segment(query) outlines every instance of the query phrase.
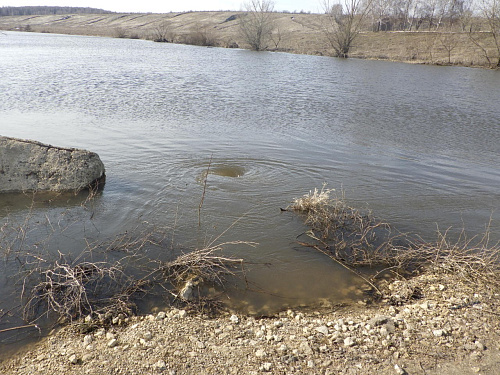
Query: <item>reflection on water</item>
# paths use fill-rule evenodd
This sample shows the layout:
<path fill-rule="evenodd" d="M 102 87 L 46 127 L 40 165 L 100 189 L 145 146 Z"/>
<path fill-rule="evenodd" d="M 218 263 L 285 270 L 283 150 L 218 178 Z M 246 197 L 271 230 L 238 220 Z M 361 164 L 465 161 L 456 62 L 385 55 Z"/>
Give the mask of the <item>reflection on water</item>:
<path fill-rule="evenodd" d="M 330 188 L 344 188 L 351 206 L 369 209 L 398 228 L 433 240 L 436 227 L 464 227 L 474 234 L 482 231 L 492 216 L 492 237 L 499 238 L 500 160 L 498 149 L 500 138 L 500 72 L 475 69 L 407 65 L 402 64 L 220 49 L 212 49 L 128 40 L 41 34 L 9 33 L 0 40 L 0 70 L 10 74 L 0 74 L 0 134 L 8 136 L 33 139 L 62 146 L 84 148 L 97 152 L 106 166 L 107 184 L 89 211 L 70 198 L 36 205 L 30 212 L 27 197 L 0 196 L 1 215 L 11 212 L 20 217 L 28 212 L 40 218 L 60 214 L 86 217 L 85 234 L 103 240 L 133 228 L 141 221 L 170 227 L 174 246 L 192 248 L 216 241 L 258 241 L 258 248 L 234 247 L 227 252 L 249 261 L 247 277 L 251 287 L 232 294 L 230 303 L 256 313 L 323 300 L 334 302 L 350 300 L 363 285 L 358 279 L 322 255 L 297 246 L 296 237 L 306 229 L 298 216 L 278 210 L 295 198 L 326 182 Z M 79 251 L 74 239 L 82 234 L 76 231 L 58 238 L 58 249 L 64 252 Z M 4 301 L 13 289 L 0 288 L 0 298 Z M 197 211 L 205 188 L 200 227 Z M 1 283 L 12 283 L 3 276 Z"/>

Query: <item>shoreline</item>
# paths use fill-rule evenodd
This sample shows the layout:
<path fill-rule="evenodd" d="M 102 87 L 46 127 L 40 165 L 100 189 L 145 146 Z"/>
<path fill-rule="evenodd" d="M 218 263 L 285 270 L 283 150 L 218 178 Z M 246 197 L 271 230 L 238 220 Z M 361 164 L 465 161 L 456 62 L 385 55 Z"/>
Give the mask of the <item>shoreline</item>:
<path fill-rule="evenodd" d="M 56 372 L 61 375 L 78 374 L 230 374 L 234 373 L 257 374 L 369 374 L 477 374 L 494 375 L 500 367 L 500 292 L 482 284 L 470 284 L 456 275 L 432 271 L 406 281 L 396 280 L 386 285 L 387 297 L 381 302 L 365 305 L 334 306 L 318 310 L 288 310 L 271 317 L 259 318 L 228 312 L 215 317 L 175 308 L 155 312 L 149 315 L 114 320 L 117 324 L 87 332 L 85 321 L 69 325 L 0 363 L 0 373 L 8 375 L 49 374 Z"/>
<path fill-rule="evenodd" d="M 161 31 L 168 41 L 179 44 L 207 45 L 225 48 L 248 48 L 240 35 L 237 19 L 241 12 L 224 11 L 208 12 L 188 12 L 161 14 L 148 13 L 118 14 L 81 14 L 59 15 L 7 16 L 0 17 L 0 30 L 13 31 L 27 31 L 73 35 L 82 35 L 152 40 L 162 25 L 168 25 L 168 30 Z M 480 48 L 471 41 L 468 32 L 414 31 L 390 31 L 378 32 L 364 31 L 358 35 L 349 54 L 351 58 L 412 63 L 430 65 L 490 68 Z M 268 51 L 310 55 L 333 56 L 333 51 L 329 46 L 321 29 L 321 14 L 301 14 L 275 13 L 275 22 L 279 31 L 279 39 L 274 42 L 275 46 L 268 46 Z M 485 38 L 486 33 L 478 32 L 477 37 Z M 486 48 L 494 50 L 494 46 L 485 44 Z"/>

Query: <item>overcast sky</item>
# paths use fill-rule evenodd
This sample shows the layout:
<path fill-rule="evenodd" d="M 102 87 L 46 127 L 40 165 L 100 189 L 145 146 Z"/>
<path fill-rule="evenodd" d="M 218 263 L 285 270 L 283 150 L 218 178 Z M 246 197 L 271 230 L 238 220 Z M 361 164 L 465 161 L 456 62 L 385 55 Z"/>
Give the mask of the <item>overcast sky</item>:
<path fill-rule="evenodd" d="M 140 0 L 0 0 L 0 6 L 38 6 L 42 5 L 51 6 L 63 6 L 90 7 L 108 10 L 118 12 L 152 12 L 157 13 L 185 11 L 218 10 L 240 10 L 244 0 Z M 285 10 L 292 11 L 305 11 L 318 12 L 319 8 L 320 0 L 275 0 L 275 10 L 281 11 Z"/>

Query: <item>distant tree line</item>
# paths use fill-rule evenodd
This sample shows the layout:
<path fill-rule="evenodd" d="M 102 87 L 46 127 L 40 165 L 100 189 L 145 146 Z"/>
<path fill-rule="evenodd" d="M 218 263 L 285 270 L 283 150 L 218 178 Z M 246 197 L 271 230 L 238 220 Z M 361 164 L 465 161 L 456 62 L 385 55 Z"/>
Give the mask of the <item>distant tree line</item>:
<path fill-rule="evenodd" d="M 81 13 L 92 14 L 96 14 L 113 13 L 113 12 L 95 8 L 85 7 L 69 7 L 47 6 L 29 6 L 15 7 L 5 6 L 0 8 L 0 16 L 14 16 L 37 15 L 47 15 L 70 14 L 76 14 Z"/>
<path fill-rule="evenodd" d="M 382 31 L 399 30 L 404 31 L 433 30 L 437 30 L 448 27 L 464 26 L 464 20 L 469 20 L 473 13 L 473 0 L 370 0 L 370 15 L 373 21 L 373 31 Z"/>

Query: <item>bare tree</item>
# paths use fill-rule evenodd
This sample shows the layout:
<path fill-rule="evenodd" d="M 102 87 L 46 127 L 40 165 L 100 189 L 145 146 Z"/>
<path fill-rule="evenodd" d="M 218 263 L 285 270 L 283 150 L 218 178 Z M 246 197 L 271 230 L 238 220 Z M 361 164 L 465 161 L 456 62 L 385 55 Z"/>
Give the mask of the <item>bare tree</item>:
<path fill-rule="evenodd" d="M 476 32 L 472 25 L 470 28 L 469 35 L 470 39 L 476 46 L 480 48 L 484 56 L 488 62 L 491 68 L 500 68 L 500 0 L 482 0 L 479 6 L 481 16 L 484 18 L 486 28 L 486 32 Z"/>
<path fill-rule="evenodd" d="M 275 50 L 278 50 L 280 44 L 283 38 L 283 33 L 278 26 L 272 33 L 271 32 L 270 38 L 275 47 Z"/>
<path fill-rule="evenodd" d="M 440 38 L 439 36 L 439 41 L 441 45 L 446 51 L 448 60 L 448 64 L 452 63 L 451 59 L 452 51 L 458 46 L 459 42 L 459 41 L 453 33 L 449 32 L 447 33 L 441 33 Z"/>
<path fill-rule="evenodd" d="M 171 30 L 170 24 L 168 21 L 164 21 L 158 25 L 153 29 L 153 33 L 152 37 L 153 41 L 158 42 L 173 42 L 174 38 L 174 34 Z"/>
<path fill-rule="evenodd" d="M 488 31 L 494 43 L 495 51 L 492 53 L 497 56 L 492 58 L 496 60 L 496 68 L 500 68 L 500 0 L 484 0 L 482 8 L 483 16 L 486 18 L 487 22 Z"/>
<path fill-rule="evenodd" d="M 363 23 L 371 7 L 372 0 L 343 0 L 342 4 L 336 3 L 332 3 L 328 0 L 324 0 L 323 5 L 326 15 L 326 21 L 323 25 L 323 30 L 330 45 L 334 50 L 337 57 L 347 58 L 353 42 L 359 34 Z"/>
<path fill-rule="evenodd" d="M 382 31 L 386 31 L 392 29 L 390 18 L 390 14 L 391 8 L 393 4 L 390 0 L 373 0 L 371 9 L 370 10 L 370 14 L 372 18 L 372 24 L 373 31 L 377 32 Z"/>
<path fill-rule="evenodd" d="M 251 0 L 243 5 L 243 6 L 247 13 L 240 19 L 240 29 L 243 39 L 250 45 L 251 49 L 256 51 L 265 50 L 268 48 L 268 44 L 271 40 L 275 26 L 274 21 L 275 18 L 273 13 L 274 7 L 274 2 L 270 0 Z"/>
<path fill-rule="evenodd" d="M 456 9 L 457 13 L 457 17 L 462 31 L 467 31 L 468 27 L 470 29 L 471 25 L 471 21 L 473 16 L 473 5 L 472 7 L 473 0 L 461 0 L 458 5 Z"/>

